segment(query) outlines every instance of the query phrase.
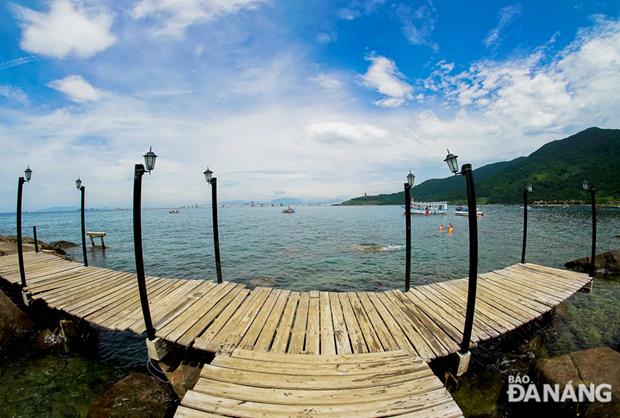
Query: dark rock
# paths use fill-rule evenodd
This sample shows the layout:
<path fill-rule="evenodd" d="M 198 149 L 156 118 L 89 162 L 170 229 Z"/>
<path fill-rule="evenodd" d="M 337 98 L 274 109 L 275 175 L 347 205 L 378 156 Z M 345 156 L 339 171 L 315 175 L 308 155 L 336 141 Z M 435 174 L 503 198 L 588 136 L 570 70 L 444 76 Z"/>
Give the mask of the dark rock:
<path fill-rule="evenodd" d="M 58 332 L 54 332 L 48 329 L 44 329 L 37 335 L 33 342 L 33 347 L 39 351 L 45 351 L 43 352 L 54 351 L 64 351 L 64 341 Z"/>
<path fill-rule="evenodd" d="M 162 417 L 171 416 L 179 401 L 170 385 L 166 384 L 147 374 L 134 372 L 117 382 L 99 397 L 89 408 L 87 417 Z"/>
<path fill-rule="evenodd" d="M 615 249 L 597 255 L 595 258 L 595 266 L 597 273 L 614 274 L 620 273 L 620 249 Z M 588 272 L 590 267 L 590 257 L 586 257 L 564 263 L 566 268 L 579 271 Z"/>
<path fill-rule="evenodd" d="M 21 310 L 0 290 L 0 349 L 5 347 L 18 338 L 28 335 L 34 329 L 34 322 Z"/>
<path fill-rule="evenodd" d="M 49 243 L 49 246 L 57 248 L 64 249 L 76 247 L 78 246 L 78 244 L 70 241 L 61 240 L 59 241 L 53 241 Z"/>
<path fill-rule="evenodd" d="M 557 357 L 538 361 L 535 366 L 536 375 L 539 383 L 559 384 L 561 388 L 572 381 L 572 385 L 585 384 L 610 384 L 612 389 L 612 401 L 608 403 L 596 402 L 588 406 L 584 415 L 588 417 L 615 417 L 620 416 L 620 353 L 608 347 L 600 347 L 580 351 Z"/>

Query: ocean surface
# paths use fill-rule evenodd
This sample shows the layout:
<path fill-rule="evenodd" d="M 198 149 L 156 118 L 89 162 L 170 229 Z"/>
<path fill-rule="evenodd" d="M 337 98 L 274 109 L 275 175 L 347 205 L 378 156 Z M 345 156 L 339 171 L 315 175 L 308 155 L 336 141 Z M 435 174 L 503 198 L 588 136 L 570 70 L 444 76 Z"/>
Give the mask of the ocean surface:
<path fill-rule="evenodd" d="M 219 209 L 222 267 L 224 280 L 247 283 L 258 278 L 275 286 L 299 290 L 375 290 L 402 287 L 404 280 L 404 219 L 402 207 L 394 206 L 368 206 L 364 207 L 296 207 L 296 214 L 283 214 L 280 207 L 250 208 L 223 207 Z M 170 214 L 167 209 L 147 209 L 143 211 L 143 239 L 146 274 L 159 276 L 215 279 L 211 208 L 180 209 L 179 214 Z M 468 225 L 466 217 L 455 216 L 451 211 L 447 216 L 412 216 L 412 285 L 463 277 L 467 275 L 468 261 Z M 590 255 L 591 226 L 590 209 L 584 207 L 533 207 L 529 210 L 528 261 L 561 268 L 567 260 Z M 507 266 L 520 261 L 523 209 L 517 206 L 484 206 L 484 216 L 479 218 L 479 271 L 484 272 Z M 107 232 L 105 251 L 88 247 L 90 265 L 135 272 L 133 246 L 132 214 L 130 210 L 87 211 L 87 230 Z M 31 234 L 29 226 L 37 224 L 39 239 L 48 242 L 58 240 L 80 241 L 80 220 L 79 211 L 56 213 L 27 213 L 23 215 L 24 234 Z M 600 208 L 598 215 L 598 252 L 620 246 L 619 233 L 620 208 Z M 15 234 L 15 217 L 0 214 L 0 234 Z M 439 224 L 454 224 L 454 234 L 439 231 Z M 81 259 L 81 247 L 76 247 L 68 253 L 72 258 Z"/>
<path fill-rule="evenodd" d="M 223 207 L 219 209 L 223 279 L 253 285 L 264 285 L 299 290 L 380 290 L 404 287 L 404 210 L 397 206 L 363 207 L 296 207 L 296 214 L 282 214 L 282 208 Z M 0 378 L 10 390 L 0 395 L 0 416 L 85 415 L 91 402 L 129 369 L 143 368 L 146 355 L 142 338 L 124 333 L 101 332 L 96 350 L 87 354 L 13 356 L 3 360 L 0 366 Z M 215 279 L 211 208 L 181 209 L 179 214 L 170 214 L 167 209 L 144 209 L 143 214 L 144 259 L 147 275 L 189 278 Z M 531 332 L 543 337 L 535 356 L 554 356 L 585 348 L 607 345 L 620 350 L 620 277 L 597 277 L 593 293 L 578 293 L 569 299 L 562 312 Z M 454 216 L 452 210 L 445 216 L 412 216 L 412 285 L 466 277 L 468 266 L 468 218 Z M 561 268 L 566 261 L 590 255 L 591 217 L 589 206 L 533 207 L 528 211 L 529 223 L 527 261 Z M 501 350 L 489 354 L 484 367 L 475 367 L 461 381 L 455 396 L 467 415 L 484 411 L 490 415 L 519 416 L 500 397 L 509 364 L 512 372 L 528 373 L 530 357 L 515 362 L 513 354 Z M 482 205 L 484 216 L 479 218 L 479 269 L 482 273 L 520 262 L 523 207 Z M 133 251 L 132 214 L 131 210 L 87 211 L 87 230 L 107 232 L 105 251 L 87 245 L 90 265 L 135 272 Z M 80 217 L 78 211 L 49 213 L 24 213 L 24 235 L 31 235 L 31 225 L 38 225 L 38 238 L 47 242 L 61 240 L 80 242 Z M 599 208 L 597 253 L 620 247 L 620 208 Z M 0 215 L 0 234 L 15 235 L 15 215 Z M 80 246 L 68 251 L 69 256 L 81 261 Z M 452 235 L 447 232 L 449 222 L 455 226 Z M 441 223 L 447 227 L 443 232 L 438 229 Z"/>

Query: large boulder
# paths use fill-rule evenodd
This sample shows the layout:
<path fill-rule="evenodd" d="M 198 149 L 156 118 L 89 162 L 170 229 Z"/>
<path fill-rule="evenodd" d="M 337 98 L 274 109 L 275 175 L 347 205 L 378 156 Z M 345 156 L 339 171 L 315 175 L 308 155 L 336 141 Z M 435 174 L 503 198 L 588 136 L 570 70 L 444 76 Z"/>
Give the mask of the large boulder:
<path fill-rule="evenodd" d="M 620 273 L 620 249 L 616 249 L 596 255 L 595 259 L 595 266 L 597 273 L 612 274 L 616 274 Z M 590 268 L 590 257 L 586 257 L 570 261 L 565 263 L 565 266 L 569 269 L 586 272 L 588 272 Z"/>
<path fill-rule="evenodd" d="M 172 415 L 178 403 L 178 399 L 170 386 L 147 374 L 132 372 L 107 390 L 93 403 L 89 409 L 87 417 L 91 418 L 98 417 L 166 417 Z"/>
<path fill-rule="evenodd" d="M 540 360 L 536 363 L 535 368 L 537 379 L 540 383 L 557 384 L 562 388 L 571 381 L 574 386 L 581 384 L 610 384 L 612 389 L 612 401 L 608 403 L 596 402 L 588 406 L 586 413 L 582 416 L 593 417 L 615 417 L 620 416 L 620 353 L 608 347 L 600 347 L 571 353 L 553 358 Z"/>
<path fill-rule="evenodd" d="M 1 290 L 0 293 L 0 350 L 20 338 L 30 334 L 34 327 L 33 321 L 20 309 L 14 304 L 12 300 L 5 295 Z"/>

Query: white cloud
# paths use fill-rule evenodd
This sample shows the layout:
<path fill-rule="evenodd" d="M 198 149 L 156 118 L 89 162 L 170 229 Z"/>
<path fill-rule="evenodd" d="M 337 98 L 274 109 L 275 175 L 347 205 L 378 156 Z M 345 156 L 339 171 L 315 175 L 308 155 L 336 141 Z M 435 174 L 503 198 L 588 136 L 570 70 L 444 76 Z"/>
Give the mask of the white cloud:
<path fill-rule="evenodd" d="M 433 50 L 438 51 L 439 47 L 432 39 L 432 33 L 435 27 L 437 17 L 437 13 L 432 1 L 429 0 L 426 4 L 420 6 L 414 9 L 407 5 L 401 4 L 396 9 L 396 15 L 401 22 L 402 30 L 403 34 L 409 43 L 413 45 L 418 45 L 427 46 Z"/>
<path fill-rule="evenodd" d="M 28 96 L 22 89 L 9 85 L 0 85 L 0 98 L 4 98 L 10 102 L 21 104 L 23 105 L 28 104 L 29 101 Z"/>
<path fill-rule="evenodd" d="M 337 39 L 337 35 L 334 33 L 320 32 L 322 33 L 317 34 L 316 38 L 317 42 L 321 43 L 322 44 L 327 44 L 333 42 Z"/>
<path fill-rule="evenodd" d="M 393 61 L 383 56 L 370 55 L 365 58 L 371 63 L 367 71 L 362 77 L 363 82 L 365 86 L 372 89 L 386 97 L 375 102 L 376 105 L 383 107 L 397 107 L 402 105 L 408 100 L 412 98 L 413 87 L 404 80 L 404 76 L 402 75 Z"/>
<path fill-rule="evenodd" d="M 521 14 L 522 9 L 520 5 L 511 5 L 502 8 L 499 13 L 499 19 L 497 25 L 488 33 L 483 42 L 486 47 L 495 47 L 500 43 L 502 31 L 513 21 Z"/>
<path fill-rule="evenodd" d="M 316 76 L 312 77 L 308 79 L 314 82 L 320 87 L 325 90 L 332 91 L 338 90 L 342 88 L 342 82 L 334 75 L 323 73 L 321 73 Z"/>
<path fill-rule="evenodd" d="M 152 18 L 157 21 L 157 25 L 156 33 L 160 35 L 179 37 L 183 35 L 187 27 L 196 24 L 214 19 L 225 15 L 237 13 L 243 10 L 250 10 L 255 9 L 267 0 L 140 0 L 133 9 L 132 13 L 132 17 L 136 19 Z"/>
<path fill-rule="evenodd" d="M 337 11 L 337 16 L 342 19 L 347 20 L 353 20 L 362 16 L 370 14 L 376 10 L 380 6 L 384 4 L 387 0 L 352 0 L 347 7 L 342 8 Z"/>
<path fill-rule="evenodd" d="M 377 140 L 383 140 L 387 139 L 389 134 L 387 130 L 370 124 L 362 123 L 338 122 L 323 122 L 319 123 L 313 123 L 306 126 L 306 132 L 309 139 L 316 142 L 324 144 L 350 144 L 366 142 L 371 143 Z"/>
<path fill-rule="evenodd" d="M 78 75 L 71 75 L 61 79 L 53 81 L 47 84 L 49 87 L 59 91 L 66 95 L 71 100 L 77 103 L 84 103 L 98 101 L 101 96 L 101 92 L 96 89 L 87 81 Z"/>
<path fill-rule="evenodd" d="M 53 0 L 47 12 L 40 12 L 20 6 L 14 7 L 22 28 L 21 48 L 32 53 L 55 58 L 64 58 L 69 55 L 73 55 L 84 58 L 92 56 L 99 52 L 108 48 L 115 42 L 115 37 L 110 31 L 113 20 L 111 13 L 102 9 L 92 9 L 67 0 Z"/>
<path fill-rule="evenodd" d="M 26 64 L 35 60 L 37 59 L 33 56 L 24 56 L 26 57 L 21 57 L 10 60 L 0 63 L 0 70 L 4 70 L 7 69 Z"/>

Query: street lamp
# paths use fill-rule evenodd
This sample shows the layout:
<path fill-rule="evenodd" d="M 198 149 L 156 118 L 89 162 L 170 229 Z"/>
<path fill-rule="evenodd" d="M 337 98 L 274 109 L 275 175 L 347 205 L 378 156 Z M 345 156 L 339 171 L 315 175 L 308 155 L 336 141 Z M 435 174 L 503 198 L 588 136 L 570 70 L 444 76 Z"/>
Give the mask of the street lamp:
<path fill-rule="evenodd" d="M 596 249 L 596 217 L 597 219 L 596 210 L 596 203 L 595 190 L 594 186 L 591 186 L 588 181 L 584 179 L 582 183 L 582 187 L 584 191 L 590 191 L 591 201 L 592 223 L 592 242 L 591 247 L 590 270 L 589 277 L 594 277 L 596 269 L 595 263 Z"/>
<path fill-rule="evenodd" d="M 150 149 L 144 156 L 145 164 L 136 164 L 134 171 L 133 210 L 134 251 L 135 255 L 137 279 L 141 304 L 148 340 L 155 340 L 155 330 L 153 326 L 148 301 L 148 296 L 146 287 L 142 243 L 141 218 L 141 199 L 142 177 L 147 171 L 149 175 L 154 168 L 157 155 Z"/>
<path fill-rule="evenodd" d="M 83 186 L 80 178 L 78 177 L 75 182 L 76 184 L 76 188 L 80 191 L 81 195 L 81 231 L 82 245 L 84 266 L 88 266 L 86 243 L 85 218 L 85 186 Z"/>
<path fill-rule="evenodd" d="M 411 249 L 411 188 L 413 188 L 415 180 L 415 176 L 410 172 L 406 177 L 406 181 L 404 184 L 405 208 L 406 245 L 405 275 L 405 291 L 410 291 Z"/>
<path fill-rule="evenodd" d="M 213 176 L 213 172 L 208 167 L 203 173 L 207 182 L 211 185 L 212 195 L 212 219 L 213 227 L 214 247 L 216 266 L 217 279 L 218 283 L 222 283 L 223 279 L 222 278 L 221 262 L 219 244 L 218 216 L 217 209 L 217 178 Z"/>
<path fill-rule="evenodd" d="M 30 181 L 32 175 L 32 171 L 27 165 L 27 169 L 24 172 L 24 177 L 20 176 L 18 179 L 17 206 L 16 221 L 17 249 L 18 255 L 18 261 L 22 290 L 27 286 L 24 264 L 22 232 L 22 204 L 23 184 Z"/>
<path fill-rule="evenodd" d="M 462 342 L 458 353 L 459 361 L 457 371 L 457 376 L 462 375 L 467 369 L 470 357 L 469 347 L 473 325 L 476 299 L 478 255 L 478 243 L 477 210 L 473 172 L 471 164 L 463 164 L 459 174 L 457 156 L 453 154 L 448 150 L 448 154 L 444 160 L 454 175 L 460 174 L 464 176 L 466 184 L 468 205 L 469 241 L 469 264 L 468 295 L 466 312 Z"/>
<path fill-rule="evenodd" d="M 526 247 L 527 233 L 528 208 L 528 194 L 532 192 L 532 186 L 533 185 L 529 184 L 524 188 L 523 193 L 524 216 L 523 229 L 523 235 L 522 252 L 521 263 L 524 264 L 525 262 Z"/>

